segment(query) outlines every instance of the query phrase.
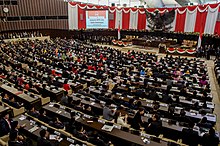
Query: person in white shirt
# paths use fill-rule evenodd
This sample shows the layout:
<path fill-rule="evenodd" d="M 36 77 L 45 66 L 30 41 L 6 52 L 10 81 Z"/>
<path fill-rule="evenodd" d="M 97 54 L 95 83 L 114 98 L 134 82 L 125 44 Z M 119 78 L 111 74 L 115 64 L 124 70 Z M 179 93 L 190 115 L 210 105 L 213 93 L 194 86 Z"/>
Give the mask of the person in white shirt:
<path fill-rule="evenodd" d="M 129 127 L 129 124 L 128 126 L 127 121 L 128 115 L 127 114 L 124 116 L 121 115 L 121 112 L 117 112 L 115 115 L 115 123 L 116 123 L 123 126 L 124 127 Z"/>

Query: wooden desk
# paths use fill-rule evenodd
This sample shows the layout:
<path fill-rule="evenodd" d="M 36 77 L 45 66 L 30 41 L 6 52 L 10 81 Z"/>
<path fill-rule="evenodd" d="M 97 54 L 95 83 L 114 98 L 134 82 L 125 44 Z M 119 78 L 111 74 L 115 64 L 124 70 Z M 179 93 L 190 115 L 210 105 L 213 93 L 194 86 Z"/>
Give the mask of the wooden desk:
<path fill-rule="evenodd" d="M 29 108 L 31 105 L 34 106 L 39 106 L 41 105 L 41 101 L 40 98 L 33 98 L 28 95 L 24 93 L 22 92 L 24 91 L 20 91 L 13 87 L 8 86 L 4 84 L 3 83 L 0 87 L 0 91 L 1 90 L 8 93 L 9 94 L 13 95 L 17 101 L 22 101 L 20 102 L 24 103 L 25 108 Z"/>
<path fill-rule="evenodd" d="M 12 110 L 8 107 L 0 106 L 0 117 L 1 115 L 1 114 L 6 112 L 10 114 L 11 116 L 12 114 Z"/>
<path fill-rule="evenodd" d="M 101 128 L 105 125 L 104 124 L 94 121 L 91 123 L 86 122 L 91 120 L 89 119 L 84 118 L 80 118 L 76 120 L 76 121 L 84 125 L 84 126 L 94 130 L 97 130 L 103 134 L 107 136 L 110 136 L 120 141 L 120 144 L 127 143 L 127 145 L 129 141 L 130 145 L 132 143 L 139 145 L 148 146 L 146 145 L 153 146 L 166 146 L 167 144 L 167 142 L 161 141 L 161 143 L 158 143 L 153 141 L 152 140 L 150 144 L 144 144 L 142 140 L 141 141 L 141 136 L 136 135 L 131 133 L 120 130 L 116 128 L 112 128 L 114 129 L 110 132 L 103 131 Z M 44 109 L 51 114 L 71 120 L 71 118 L 70 113 L 67 112 L 63 109 L 59 108 L 59 109 L 55 107 L 51 106 L 47 105 L 43 106 Z M 116 146 L 118 144 L 117 142 Z"/>
<path fill-rule="evenodd" d="M 21 128 L 21 133 L 30 138 L 36 140 L 40 137 L 40 132 L 41 130 L 46 128 L 50 133 L 51 134 L 57 135 L 57 132 L 61 134 L 60 137 L 64 138 L 62 139 L 60 143 L 59 141 L 59 146 L 66 146 L 72 144 L 81 144 L 82 146 L 82 142 L 80 142 L 65 135 L 61 133 L 60 132 L 53 129 L 51 129 L 45 125 L 43 125 L 38 122 L 34 121 L 34 119 L 29 118 L 31 117 L 25 116 L 26 117 L 25 119 L 21 119 L 21 118 L 23 115 L 20 116 L 16 117 L 12 120 L 18 121 L 20 125 L 26 124 L 26 125 L 22 130 Z M 39 127 L 38 128 L 36 131 L 32 132 L 29 131 L 30 129 L 34 127 L 35 126 Z M 50 141 L 53 143 L 54 143 L 54 141 Z M 71 141 L 72 139 L 74 141 Z M 69 140 L 70 138 L 71 140 Z M 34 122 L 31 122 L 32 121 Z"/>

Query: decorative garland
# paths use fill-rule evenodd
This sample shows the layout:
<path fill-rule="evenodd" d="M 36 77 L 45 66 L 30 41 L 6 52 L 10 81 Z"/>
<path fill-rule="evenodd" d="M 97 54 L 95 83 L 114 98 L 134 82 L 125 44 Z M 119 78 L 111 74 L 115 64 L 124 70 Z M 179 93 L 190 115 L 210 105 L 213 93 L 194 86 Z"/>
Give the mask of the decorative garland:
<path fill-rule="evenodd" d="M 168 48 L 167 47 L 166 52 L 171 53 L 175 53 L 176 52 L 180 54 L 186 53 L 191 54 L 195 54 L 196 52 L 196 50 L 194 49 L 189 49 L 175 48 Z"/>
<path fill-rule="evenodd" d="M 74 7 L 76 6 L 81 9 L 108 9 L 110 13 L 114 13 L 116 11 L 120 11 L 126 13 L 132 12 L 134 13 L 138 12 L 142 14 L 144 14 L 146 9 L 149 13 L 151 13 L 157 11 L 159 11 L 159 13 L 163 13 L 167 11 L 171 11 L 173 8 L 146 8 L 148 9 L 142 8 L 121 8 L 105 6 L 89 4 L 80 4 L 76 2 L 69 2 L 70 6 Z M 182 14 L 186 12 L 187 10 L 190 13 L 197 10 L 202 13 L 203 12 L 209 10 L 211 12 L 213 12 L 219 9 L 219 3 L 217 4 L 210 4 L 194 6 L 182 7 L 178 8 L 174 8 L 180 14 Z"/>
<path fill-rule="evenodd" d="M 115 40 L 112 40 L 113 45 L 117 45 L 121 46 L 126 47 L 133 44 L 131 43 L 133 42 L 126 42 L 120 41 L 113 39 Z"/>

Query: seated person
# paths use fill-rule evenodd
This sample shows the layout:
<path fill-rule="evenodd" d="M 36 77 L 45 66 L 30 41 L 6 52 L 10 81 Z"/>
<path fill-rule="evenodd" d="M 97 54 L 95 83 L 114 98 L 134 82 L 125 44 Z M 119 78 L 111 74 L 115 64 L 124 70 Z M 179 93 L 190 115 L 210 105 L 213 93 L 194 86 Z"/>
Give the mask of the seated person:
<path fill-rule="evenodd" d="M 152 110 L 151 109 L 149 113 L 152 114 L 160 114 L 159 109 L 160 107 L 159 103 L 155 103 Z"/>
<path fill-rule="evenodd" d="M 132 97 L 130 100 L 129 98 L 129 102 L 127 102 L 126 101 L 125 106 L 131 109 L 135 109 L 135 101 Z"/>
<path fill-rule="evenodd" d="M 146 132 L 153 135 L 158 136 L 161 134 L 162 122 L 160 119 L 159 115 L 155 114 L 154 114 L 150 120 L 149 118 L 149 124 L 146 130 Z"/>
<path fill-rule="evenodd" d="M 216 136 L 215 131 L 212 127 L 209 131 L 209 133 L 204 134 L 202 138 L 202 146 L 218 146 L 219 142 L 219 138 L 220 137 Z"/>
<path fill-rule="evenodd" d="M 82 125 L 81 124 L 77 124 L 76 128 L 73 133 L 74 136 L 82 140 L 88 141 L 89 139 L 89 137 L 87 133 L 84 129 Z"/>
<path fill-rule="evenodd" d="M 18 108 L 19 108 L 24 104 L 21 104 L 15 101 L 14 97 L 12 96 L 10 96 L 9 99 L 9 103 L 8 104 L 13 107 Z"/>
<path fill-rule="evenodd" d="M 68 80 L 65 80 L 63 85 L 63 89 L 66 91 L 69 91 L 71 88 L 69 84 L 68 85 Z"/>
<path fill-rule="evenodd" d="M 113 120 L 114 116 L 116 112 L 116 110 L 112 110 L 110 107 L 111 103 L 107 101 L 106 104 L 103 109 L 103 118 L 110 121 Z"/>
<path fill-rule="evenodd" d="M 111 146 L 111 141 L 109 141 L 107 142 L 106 138 L 100 134 L 96 131 L 93 131 L 90 135 L 89 143 L 90 141 L 91 143 L 96 145 L 99 146 Z"/>
<path fill-rule="evenodd" d="M 18 134 L 18 140 L 21 141 L 25 142 L 25 138 L 21 135 L 19 131 L 20 131 L 20 128 L 22 128 L 26 126 L 25 124 L 20 126 L 18 122 L 19 121 L 13 121 L 11 124 L 11 126 L 10 135 L 15 132 L 19 133 Z"/>
<path fill-rule="evenodd" d="M 49 123 L 51 120 L 51 118 L 46 115 L 46 111 L 44 109 L 40 109 L 39 113 L 40 113 L 39 117 L 38 118 L 39 120 L 45 122 L 45 123 Z"/>
<path fill-rule="evenodd" d="M 48 140 L 49 136 L 49 132 L 43 129 L 43 130 L 40 131 L 40 138 L 38 138 L 37 142 L 37 146 L 53 146 L 51 142 Z"/>
<path fill-rule="evenodd" d="M 76 100 L 75 102 L 74 109 L 76 109 L 78 111 L 83 111 L 83 109 L 82 105 L 81 100 Z"/>
<path fill-rule="evenodd" d="M 141 117 L 142 116 L 144 115 L 145 109 L 143 108 L 139 108 L 139 109 L 132 120 L 131 127 L 137 130 L 139 130 L 142 126 L 143 128 L 144 123 Z"/>
<path fill-rule="evenodd" d="M 162 100 L 161 101 L 165 103 L 170 104 L 173 102 L 172 98 L 167 94 L 166 93 L 162 95 Z"/>
<path fill-rule="evenodd" d="M 212 109 L 208 108 L 207 105 L 206 101 L 204 101 L 202 106 L 199 110 L 200 115 L 201 114 L 205 113 L 203 114 L 206 115 L 206 113 L 212 113 Z"/>
<path fill-rule="evenodd" d="M 128 123 L 127 125 L 127 121 L 128 115 L 127 114 L 124 116 L 121 115 L 121 112 L 116 112 L 115 117 L 115 123 L 122 125 L 124 127 L 129 127 Z"/>
<path fill-rule="evenodd" d="M 208 129 L 212 128 L 212 124 L 210 123 L 208 123 L 207 118 L 208 117 L 203 117 L 199 123 L 197 123 L 197 126 L 201 128 L 205 128 Z"/>
<path fill-rule="evenodd" d="M 182 131 L 182 143 L 192 146 L 198 146 L 199 140 L 199 136 L 197 131 L 193 130 L 194 126 L 194 123 L 190 123 L 188 128 L 183 128 Z"/>
<path fill-rule="evenodd" d="M 40 114 L 39 113 L 37 110 L 36 111 L 34 106 L 31 106 L 29 112 L 28 110 L 27 114 L 33 117 L 38 118 Z"/>
<path fill-rule="evenodd" d="M 20 77 L 17 78 L 17 83 L 15 83 L 19 86 L 22 86 L 24 82 L 23 75 L 22 74 L 18 76 Z"/>
<path fill-rule="evenodd" d="M 66 91 L 65 90 L 61 99 L 60 104 L 65 105 L 69 104 L 68 103 L 68 92 Z"/>
<path fill-rule="evenodd" d="M 148 99 L 158 101 L 159 99 L 159 97 L 157 93 L 156 94 L 156 90 L 152 89 L 150 93 L 149 94 Z"/>
<path fill-rule="evenodd" d="M 206 77 L 204 75 L 200 81 L 199 80 L 199 85 L 202 86 L 207 85 L 209 83 L 206 81 Z"/>
<path fill-rule="evenodd" d="M 25 142 L 21 141 L 19 137 L 18 132 L 14 131 L 10 133 L 9 137 L 8 146 L 27 146 L 27 144 Z"/>
<path fill-rule="evenodd" d="M 42 87 L 43 88 L 39 90 L 39 91 L 43 98 L 44 98 L 49 96 L 48 90 L 46 88 L 46 84 L 43 84 Z"/>
<path fill-rule="evenodd" d="M 95 116 L 95 114 L 92 110 L 91 106 L 87 105 L 84 105 L 84 108 L 83 113 L 93 116 Z"/>
<path fill-rule="evenodd" d="M 62 87 L 63 86 L 62 83 L 61 84 L 58 80 L 60 79 L 58 78 L 57 77 L 53 83 L 54 86 L 58 87 Z"/>
<path fill-rule="evenodd" d="M 186 125 L 187 124 L 188 125 L 192 122 L 190 118 L 186 116 L 186 113 L 184 109 L 181 109 L 180 114 L 179 116 L 176 116 L 177 120 L 178 120 L 180 125 Z"/>
<path fill-rule="evenodd" d="M 165 117 L 169 119 L 173 119 L 175 116 L 175 107 L 171 105 L 168 107 L 168 112 L 166 112 Z"/>
<path fill-rule="evenodd" d="M 11 128 L 11 120 L 9 118 L 9 114 L 7 112 L 3 112 L 5 113 L 2 113 L 2 118 L 0 120 L 0 137 L 6 135 L 10 132 Z"/>
<path fill-rule="evenodd" d="M 60 121 L 58 117 L 53 118 L 53 121 L 50 122 L 49 125 L 55 128 L 59 129 L 63 129 L 65 127 L 63 123 Z"/>
<path fill-rule="evenodd" d="M 2 97 L 2 101 L 8 104 L 9 102 L 9 97 L 7 93 L 2 92 L 1 95 Z"/>
<path fill-rule="evenodd" d="M 187 88 L 185 86 L 181 88 L 180 91 L 179 95 L 182 96 L 187 97 Z"/>
<path fill-rule="evenodd" d="M 194 103 L 191 108 L 194 110 L 198 111 L 200 109 L 199 102 L 198 101 Z"/>

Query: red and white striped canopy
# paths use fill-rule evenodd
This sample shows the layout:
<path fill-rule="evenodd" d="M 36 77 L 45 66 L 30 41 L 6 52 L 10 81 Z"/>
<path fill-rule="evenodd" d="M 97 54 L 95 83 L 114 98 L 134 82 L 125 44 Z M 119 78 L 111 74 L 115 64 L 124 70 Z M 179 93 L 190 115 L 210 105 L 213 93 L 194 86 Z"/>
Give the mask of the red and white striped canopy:
<path fill-rule="evenodd" d="M 109 29 L 118 29 L 118 25 L 122 29 L 132 29 L 145 30 L 149 30 L 145 12 L 144 8 L 122 8 L 103 6 L 92 5 L 73 3 L 75 2 L 70 2 L 68 5 L 69 29 L 86 29 L 86 9 L 107 9 L 112 18 L 109 21 Z M 176 13 L 174 21 L 171 25 L 172 27 L 171 31 L 182 32 L 196 32 L 208 34 L 220 34 L 220 13 L 219 4 L 207 4 L 209 5 L 188 6 L 186 7 L 174 8 Z M 153 12 L 157 10 L 161 13 L 172 10 L 172 8 L 147 8 L 146 10 L 149 12 Z"/>

